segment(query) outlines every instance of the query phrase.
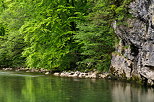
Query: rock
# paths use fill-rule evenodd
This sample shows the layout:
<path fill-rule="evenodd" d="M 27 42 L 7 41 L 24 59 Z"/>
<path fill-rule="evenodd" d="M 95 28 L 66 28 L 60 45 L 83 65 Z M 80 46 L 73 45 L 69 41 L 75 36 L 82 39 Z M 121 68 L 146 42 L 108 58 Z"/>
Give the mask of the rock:
<path fill-rule="evenodd" d="M 105 74 L 99 74 L 98 77 L 101 78 L 106 78 L 110 75 L 107 73 L 103 73 Z"/>
<path fill-rule="evenodd" d="M 89 74 L 87 73 L 80 73 L 78 77 L 80 78 L 84 78 Z"/>
<path fill-rule="evenodd" d="M 148 79 L 147 83 L 148 81 L 148 85 L 153 86 L 154 86 L 154 81 L 149 79 Z"/>
<path fill-rule="evenodd" d="M 77 78 L 78 76 L 78 74 L 74 73 L 73 75 L 69 75 L 68 77 L 72 77 Z"/>
<path fill-rule="evenodd" d="M 60 76 L 60 73 L 57 73 L 57 72 L 52 75 L 56 76 Z"/>
<path fill-rule="evenodd" d="M 45 75 L 49 75 L 50 73 L 51 72 L 46 72 Z"/>
<path fill-rule="evenodd" d="M 68 77 L 69 76 L 69 72 L 65 72 L 65 71 L 61 73 L 60 76 L 63 77 Z"/>
<path fill-rule="evenodd" d="M 129 19 L 129 17 L 126 21 L 128 24 L 128 26 L 118 25 L 117 26 L 115 22 L 114 25 L 115 33 L 116 33 L 120 40 L 119 44 L 117 45 L 116 50 L 112 55 L 111 65 L 110 70 L 112 74 L 113 75 L 122 78 L 126 79 L 130 79 L 133 78 L 134 74 L 136 76 L 138 76 L 137 80 L 142 80 L 141 76 L 148 80 L 146 84 L 151 83 L 152 86 L 154 79 L 154 0 L 135 0 L 129 5 L 130 11 L 129 11 L 134 17 Z"/>
<path fill-rule="evenodd" d="M 74 72 L 70 72 L 69 75 L 74 75 Z"/>
<path fill-rule="evenodd" d="M 14 71 L 18 72 L 20 70 L 17 69 Z"/>
<path fill-rule="evenodd" d="M 86 78 L 98 78 L 96 73 L 91 73 L 93 74 L 88 74 L 88 75 L 84 77 Z"/>
<path fill-rule="evenodd" d="M 2 68 L 2 70 L 8 71 L 13 70 L 13 68 Z"/>
<path fill-rule="evenodd" d="M 61 77 L 65 76 L 65 73 L 63 71 L 60 75 Z"/>
<path fill-rule="evenodd" d="M 154 25 L 154 13 L 152 16 L 152 25 Z"/>

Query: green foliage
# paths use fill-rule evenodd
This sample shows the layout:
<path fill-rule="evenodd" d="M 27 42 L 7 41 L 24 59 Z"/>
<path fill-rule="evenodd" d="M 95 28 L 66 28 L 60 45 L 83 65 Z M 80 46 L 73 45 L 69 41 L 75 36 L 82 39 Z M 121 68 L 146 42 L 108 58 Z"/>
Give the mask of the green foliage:
<path fill-rule="evenodd" d="M 130 2 L 130 0 L 67 0 L 0 0 L 0 59 L 0 63 L 1 67 L 21 67 L 21 66 L 33 68 L 42 68 L 62 70 L 70 69 L 75 68 L 106 70 L 108 69 L 110 64 L 111 54 L 114 49 L 114 43 L 115 39 L 114 32 L 111 25 L 115 20 L 119 22 L 123 22 L 128 14 L 125 13 L 128 12 L 127 6 Z"/>
<path fill-rule="evenodd" d="M 127 7 L 131 0 L 112 0 L 114 1 L 108 0 L 96 0 L 98 1 L 93 1 L 93 5 L 89 8 L 91 9 L 87 16 L 86 14 L 83 22 L 81 21 L 78 23 L 77 23 L 79 31 L 78 32 L 75 36 L 76 42 L 79 43 L 80 49 L 80 60 L 78 63 L 78 67 L 87 69 L 95 69 L 107 71 L 109 69 L 111 57 L 111 53 L 113 52 L 114 48 L 114 44 L 116 40 L 113 29 L 112 30 L 111 24 L 115 21 L 117 21 L 118 24 L 124 24 L 126 17 L 130 16 L 128 12 L 128 7 Z"/>
<path fill-rule="evenodd" d="M 103 71 L 101 70 L 107 71 L 109 67 L 111 58 L 111 52 L 115 49 L 113 48 L 114 44 L 114 32 L 110 25 L 113 17 L 112 9 L 110 8 L 107 1 L 106 2 L 102 1 L 98 1 L 93 4 L 95 4 L 94 7 L 92 7 L 91 11 L 87 16 L 84 22 L 82 22 L 78 23 L 78 28 L 79 30 L 77 34 L 75 35 L 76 41 L 81 46 L 80 50 L 81 54 L 81 61 L 78 62 L 79 67 L 89 69 L 97 69 L 101 71 Z"/>
<path fill-rule="evenodd" d="M 81 60 L 78 64 L 82 67 L 85 68 L 89 68 L 91 69 L 96 68 L 94 69 L 104 70 L 109 68 L 110 61 L 111 55 L 112 50 L 113 52 L 114 37 L 112 28 L 109 28 L 111 27 L 107 25 L 97 26 L 98 25 L 88 23 L 88 25 L 86 25 L 87 23 L 85 25 L 82 23 L 83 24 L 79 26 L 80 31 L 78 33 L 75 37 L 77 39 L 76 42 L 78 42 L 80 44 L 81 48 L 80 50 L 81 52 L 82 62 Z"/>
<path fill-rule="evenodd" d="M 70 69 L 74 65 L 76 61 L 76 57 L 75 53 L 77 45 L 72 42 L 74 42 L 73 37 L 74 32 L 75 28 L 73 23 L 74 19 L 73 16 L 75 12 L 75 7 L 73 7 L 71 3 L 63 2 L 53 1 L 48 4 L 45 2 L 40 5 L 47 5 L 45 6 L 38 6 L 40 7 L 39 12 L 44 12 L 39 15 L 38 13 L 39 18 L 33 18 L 32 21 L 27 21 L 25 25 L 20 29 L 25 35 L 24 39 L 28 46 L 26 48 L 23 53 L 23 56 L 26 57 L 26 63 L 29 67 L 44 68 L 52 69 L 55 68 L 59 68 L 59 70 Z M 56 4 L 53 3 L 55 3 L 59 6 L 53 6 Z M 38 12 L 37 10 L 33 12 Z"/>
<path fill-rule="evenodd" d="M 19 28 L 23 25 L 24 21 L 24 13 L 25 13 L 23 9 L 21 4 L 16 2 L 10 2 L 3 0 L 2 4 L 6 6 L 4 8 L 3 6 L 3 11 L 1 12 L 0 19 L 0 43 L 1 41 L 0 48 L 0 66 L 3 67 L 19 67 L 24 66 L 24 59 L 21 54 L 25 45 L 24 42 L 23 35 L 19 32 Z"/>
<path fill-rule="evenodd" d="M 124 0 L 120 3 L 122 4 L 120 5 L 115 9 L 116 15 L 117 20 L 119 21 L 123 21 L 125 19 L 127 19 L 125 18 L 131 16 L 128 12 L 128 6 L 132 0 Z"/>

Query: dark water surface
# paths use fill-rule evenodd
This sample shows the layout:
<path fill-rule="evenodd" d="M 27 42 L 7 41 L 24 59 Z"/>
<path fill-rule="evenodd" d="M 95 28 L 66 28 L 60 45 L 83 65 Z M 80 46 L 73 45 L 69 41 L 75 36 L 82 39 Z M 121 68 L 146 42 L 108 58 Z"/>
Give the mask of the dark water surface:
<path fill-rule="evenodd" d="M 83 79 L 63 78 L 51 76 L 46 76 L 37 74 L 9 72 L 4 72 L 0 71 L 0 102 L 154 102 L 154 89 L 150 88 L 145 88 L 127 83 L 105 80 Z"/>

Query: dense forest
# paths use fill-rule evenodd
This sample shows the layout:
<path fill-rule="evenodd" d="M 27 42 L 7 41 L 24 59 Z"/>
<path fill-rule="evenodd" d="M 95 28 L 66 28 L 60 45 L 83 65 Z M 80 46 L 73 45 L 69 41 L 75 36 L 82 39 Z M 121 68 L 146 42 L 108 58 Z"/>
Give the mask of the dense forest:
<path fill-rule="evenodd" d="M 96 69 L 102 71 L 107 71 L 110 65 L 111 54 L 114 50 L 114 47 L 116 39 L 112 25 L 114 21 L 119 22 L 116 24 L 122 24 L 126 16 L 129 16 L 127 7 L 130 1 L 131 0 L 0 0 L 0 67 L 11 67 L 16 68 L 20 67 L 37 68 L 43 68 L 57 70 L 75 70 Z"/>

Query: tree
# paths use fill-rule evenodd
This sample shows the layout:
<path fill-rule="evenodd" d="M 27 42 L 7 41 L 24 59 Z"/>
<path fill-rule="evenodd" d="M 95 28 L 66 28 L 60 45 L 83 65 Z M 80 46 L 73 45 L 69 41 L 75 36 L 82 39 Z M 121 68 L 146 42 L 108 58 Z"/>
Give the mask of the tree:
<path fill-rule="evenodd" d="M 36 4 L 36 8 L 40 8 L 35 10 L 33 14 L 37 13 L 37 16 L 26 22 L 27 23 L 23 26 L 22 26 L 21 30 L 25 35 L 24 39 L 25 39 L 26 44 L 28 45 L 25 49 L 23 53 L 24 57 L 26 57 L 26 62 L 29 67 L 44 68 L 52 69 L 59 68 L 59 70 L 69 69 L 75 67 L 75 65 L 77 58 L 76 54 L 77 43 L 76 45 L 73 39 L 73 36 L 76 30 L 76 29 L 74 21 L 76 17 L 75 12 L 76 12 L 76 8 L 74 6 L 77 1 L 76 2 L 72 0 L 71 1 L 65 0 L 67 1 L 61 1 L 53 0 L 49 2 L 43 2 Z"/>
<path fill-rule="evenodd" d="M 61 70 L 68 70 L 73 68 L 86 69 L 90 69 L 107 70 L 110 64 L 111 54 L 114 49 L 114 32 L 111 25 L 115 20 L 119 22 L 123 22 L 125 18 L 126 14 L 123 12 L 129 12 L 125 7 L 129 4 L 130 0 L 0 0 L 0 61 L 0 65 L 4 67 L 22 67 L 39 68 L 43 68 Z"/>
<path fill-rule="evenodd" d="M 107 71 L 110 65 L 111 55 L 111 54 L 114 49 L 114 32 L 112 28 L 111 29 L 111 24 L 113 15 L 112 10 L 109 6 L 110 6 L 108 0 L 100 1 L 102 0 L 96 0 L 98 1 L 93 1 L 93 6 L 92 4 L 91 10 L 87 16 L 85 17 L 85 21 L 78 23 L 78 27 L 79 31 L 78 32 L 75 36 L 77 44 L 78 43 L 79 43 L 81 56 L 80 54 L 81 59 L 78 63 L 78 64 L 80 68 L 91 69 L 95 69 Z"/>
<path fill-rule="evenodd" d="M 23 36 L 20 32 L 19 30 L 22 25 L 24 24 L 25 16 L 25 11 L 23 7 L 23 4 L 18 2 L 9 1 L 3 0 L 2 4 L 3 9 L 0 16 L 0 26 L 1 24 L 0 31 L 0 43 L 1 41 L 0 50 L 0 63 L 1 67 L 19 67 L 24 66 L 24 57 L 23 59 L 21 52 L 22 54 L 23 49 L 25 46 L 24 39 L 23 41 Z"/>

